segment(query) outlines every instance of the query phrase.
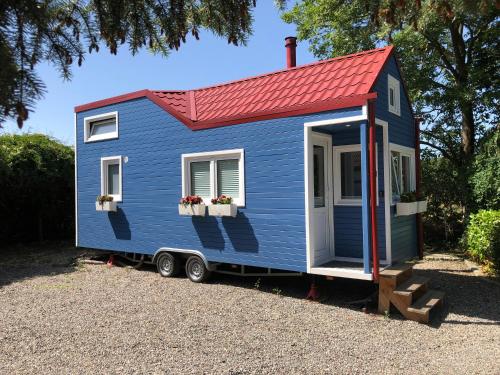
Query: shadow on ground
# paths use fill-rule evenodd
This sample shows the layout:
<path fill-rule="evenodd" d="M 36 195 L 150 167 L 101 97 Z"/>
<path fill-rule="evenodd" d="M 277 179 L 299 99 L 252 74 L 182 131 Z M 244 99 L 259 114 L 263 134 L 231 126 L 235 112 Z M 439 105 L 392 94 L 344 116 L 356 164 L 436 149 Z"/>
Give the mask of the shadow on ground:
<path fill-rule="evenodd" d="M 48 242 L 37 244 L 23 244 L 0 248 L 0 288 L 9 284 L 40 276 L 54 275 L 71 273 L 77 270 L 79 257 L 92 256 L 97 253 L 93 250 L 82 248 L 75 248 L 70 242 Z"/>

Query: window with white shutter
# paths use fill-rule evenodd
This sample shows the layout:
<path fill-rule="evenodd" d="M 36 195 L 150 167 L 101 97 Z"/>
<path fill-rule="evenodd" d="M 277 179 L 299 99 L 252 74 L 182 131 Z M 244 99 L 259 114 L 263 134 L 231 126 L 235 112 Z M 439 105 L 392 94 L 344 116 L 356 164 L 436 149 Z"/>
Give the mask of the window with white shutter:
<path fill-rule="evenodd" d="M 183 196 L 192 195 L 197 195 L 203 198 L 204 204 L 211 204 L 211 199 L 223 195 L 232 197 L 234 203 L 241 207 L 245 205 L 244 172 L 244 153 L 242 149 L 230 150 L 189 154 L 182 154 L 182 167 L 183 177 L 182 186 Z"/>

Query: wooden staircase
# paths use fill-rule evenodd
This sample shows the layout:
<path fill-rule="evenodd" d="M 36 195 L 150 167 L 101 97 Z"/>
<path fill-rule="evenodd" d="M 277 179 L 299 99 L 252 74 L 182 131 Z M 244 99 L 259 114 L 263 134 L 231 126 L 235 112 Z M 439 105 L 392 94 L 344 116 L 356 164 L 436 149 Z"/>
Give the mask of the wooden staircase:
<path fill-rule="evenodd" d="M 391 304 L 397 308 L 405 318 L 422 323 L 429 323 L 429 314 L 434 307 L 443 305 L 444 293 L 439 291 L 428 289 L 429 278 L 413 275 L 412 265 L 407 263 L 388 267 L 380 272 L 379 283 L 379 313 L 389 313 Z"/>

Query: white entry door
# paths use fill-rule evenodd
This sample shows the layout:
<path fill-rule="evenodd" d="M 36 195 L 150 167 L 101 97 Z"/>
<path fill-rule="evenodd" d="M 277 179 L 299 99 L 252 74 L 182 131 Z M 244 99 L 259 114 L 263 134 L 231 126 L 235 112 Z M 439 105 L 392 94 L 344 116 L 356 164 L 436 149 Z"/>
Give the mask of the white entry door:
<path fill-rule="evenodd" d="M 312 166 L 313 171 L 309 175 L 312 179 L 312 187 L 313 203 L 311 219 L 312 219 L 312 249 L 311 265 L 312 267 L 321 265 L 333 259 L 333 224 L 332 187 L 332 143 L 330 135 L 312 132 Z"/>

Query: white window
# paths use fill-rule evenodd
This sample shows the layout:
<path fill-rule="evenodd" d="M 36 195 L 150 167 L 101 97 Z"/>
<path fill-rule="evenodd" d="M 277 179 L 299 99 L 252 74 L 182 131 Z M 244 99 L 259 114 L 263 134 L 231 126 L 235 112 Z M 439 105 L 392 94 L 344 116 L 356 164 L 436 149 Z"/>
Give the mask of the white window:
<path fill-rule="evenodd" d="M 108 195 L 112 196 L 114 201 L 122 202 L 122 160 L 121 156 L 114 156 L 112 157 L 107 157 L 101 158 L 101 195 Z"/>
<path fill-rule="evenodd" d="M 118 138 L 118 112 L 111 112 L 107 113 L 98 115 L 84 118 L 84 142 L 90 142 Z"/>
<path fill-rule="evenodd" d="M 393 113 L 399 116 L 401 114 L 400 107 L 400 83 L 397 79 L 390 75 L 388 75 L 388 108 L 389 112 Z"/>
<path fill-rule="evenodd" d="M 192 195 L 197 195 L 201 197 L 205 204 L 211 204 L 211 199 L 223 195 L 232 197 L 234 203 L 241 207 L 245 205 L 244 163 L 244 153 L 242 149 L 232 150 L 187 154 L 182 154 L 182 186 L 183 196 Z"/>
<path fill-rule="evenodd" d="M 333 147 L 334 155 L 334 200 L 336 205 L 361 205 L 362 193 L 361 157 L 361 145 L 357 145 L 337 146 Z M 376 165 L 378 165 L 378 155 L 376 157 Z M 378 154 L 378 146 L 376 147 L 376 154 Z M 377 192 L 378 190 L 378 177 L 377 179 Z M 377 205 L 378 203 L 378 195 L 377 197 Z"/>
<path fill-rule="evenodd" d="M 399 201 L 399 198 L 402 193 L 410 192 L 415 190 L 415 153 L 414 149 L 398 145 L 392 144 L 390 145 L 391 155 L 391 183 L 392 197 L 393 201 Z"/>

